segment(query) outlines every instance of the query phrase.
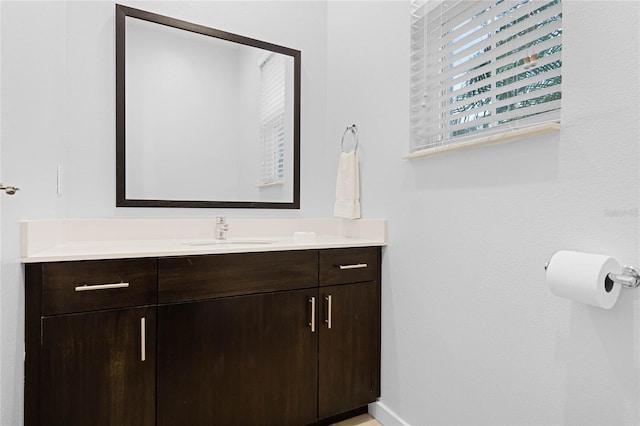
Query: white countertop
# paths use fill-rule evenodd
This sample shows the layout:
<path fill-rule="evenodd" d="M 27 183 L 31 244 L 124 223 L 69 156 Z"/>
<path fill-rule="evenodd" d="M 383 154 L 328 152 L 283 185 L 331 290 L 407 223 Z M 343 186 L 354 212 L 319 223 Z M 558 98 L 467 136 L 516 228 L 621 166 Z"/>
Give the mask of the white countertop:
<path fill-rule="evenodd" d="M 226 244 L 215 240 L 215 218 L 199 219 L 66 219 L 35 221 L 23 221 L 21 225 L 22 241 L 21 254 L 23 263 L 174 256 L 233 253 L 380 246 L 386 245 L 386 219 L 374 219 L 345 220 L 341 219 L 284 219 L 236 218 L 228 217 L 229 229 Z M 294 238 L 294 232 L 313 232 L 316 236 L 304 241 Z"/>

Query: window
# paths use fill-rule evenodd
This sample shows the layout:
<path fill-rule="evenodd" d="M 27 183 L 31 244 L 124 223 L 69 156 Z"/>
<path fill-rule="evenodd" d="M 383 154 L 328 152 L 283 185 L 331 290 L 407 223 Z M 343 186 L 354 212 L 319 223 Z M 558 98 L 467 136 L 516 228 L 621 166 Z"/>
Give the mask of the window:
<path fill-rule="evenodd" d="M 260 181 L 260 186 L 278 184 L 282 184 L 284 175 L 284 143 L 285 135 L 284 124 L 285 102 L 285 63 L 283 55 L 270 54 L 260 66 L 261 82 L 260 125 L 260 133 L 261 149 L 260 162 L 261 166 Z"/>
<path fill-rule="evenodd" d="M 471 1 L 467 0 L 425 1 L 413 0 L 412 4 L 411 23 L 411 99 L 410 103 L 411 151 L 414 152 L 470 143 L 474 140 L 511 131 L 560 122 L 561 92 L 562 9 L 561 0 L 517 0 Z"/>

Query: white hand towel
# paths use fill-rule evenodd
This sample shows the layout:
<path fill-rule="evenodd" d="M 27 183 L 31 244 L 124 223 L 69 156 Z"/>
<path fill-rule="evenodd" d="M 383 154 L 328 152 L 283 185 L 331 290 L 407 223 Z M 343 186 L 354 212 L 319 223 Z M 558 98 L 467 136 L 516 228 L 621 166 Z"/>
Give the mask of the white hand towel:
<path fill-rule="evenodd" d="M 339 217 L 355 219 L 360 218 L 360 202 L 359 173 L 357 156 L 355 150 L 348 153 L 342 152 L 339 160 L 336 187 L 336 197 L 334 211 L 334 216 Z"/>

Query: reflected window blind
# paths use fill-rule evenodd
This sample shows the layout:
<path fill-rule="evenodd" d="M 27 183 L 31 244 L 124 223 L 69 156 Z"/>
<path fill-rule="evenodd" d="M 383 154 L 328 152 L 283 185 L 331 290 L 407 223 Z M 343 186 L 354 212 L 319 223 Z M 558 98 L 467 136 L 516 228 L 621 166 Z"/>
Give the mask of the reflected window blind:
<path fill-rule="evenodd" d="M 561 96 L 562 0 L 528 0 L 472 1 L 468 0 L 426 1 L 413 0 L 411 13 L 410 108 L 411 152 L 465 142 L 478 138 L 549 122 L 560 120 Z"/>
<path fill-rule="evenodd" d="M 281 184 L 284 176 L 284 139 L 285 135 L 284 126 L 285 94 L 285 67 L 284 56 L 271 54 L 260 66 L 261 81 L 260 110 L 260 132 L 261 148 L 260 163 L 261 167 L 260 174 L 260 185 Z"/>

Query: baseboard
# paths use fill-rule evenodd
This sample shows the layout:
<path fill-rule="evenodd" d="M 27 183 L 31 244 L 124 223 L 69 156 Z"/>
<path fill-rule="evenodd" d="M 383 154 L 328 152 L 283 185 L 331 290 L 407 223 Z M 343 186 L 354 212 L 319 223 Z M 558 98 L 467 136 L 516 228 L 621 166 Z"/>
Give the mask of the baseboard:
<path fill-rule="evenodd" d="M 411 426 L 390 409 L 383 403 L 379 401 L 368 405 L 369 414 L 372 416 L 380 423 L 384 426 Z"/>

